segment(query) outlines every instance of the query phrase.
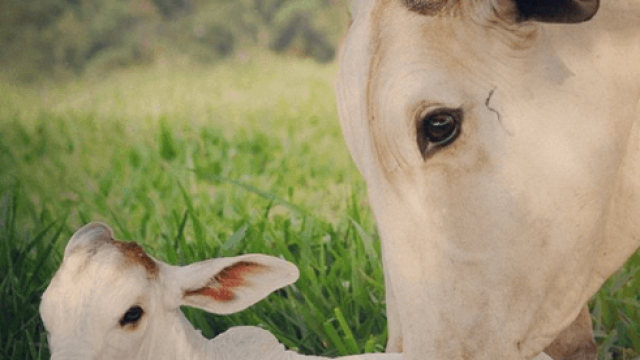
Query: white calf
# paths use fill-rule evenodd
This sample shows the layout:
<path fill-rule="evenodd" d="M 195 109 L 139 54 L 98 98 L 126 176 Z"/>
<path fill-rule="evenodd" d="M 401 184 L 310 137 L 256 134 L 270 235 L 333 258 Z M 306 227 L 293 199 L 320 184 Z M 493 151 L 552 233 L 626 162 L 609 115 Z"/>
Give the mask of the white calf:
<path fill-rule="evenodd" d="M 293 283 L 300 275 L 296 266 L 283 260 L 259 254 L 208 260 L 181 267 L 168 265 L 147 255 L 137 243 L 114 241 L 111 229 L 106 225 L 94 223 L 81 228 L 73 235 L 65 250 L 63 263 L 43 295 L 40 312 L 49 334 L 49 342 L 53 360 L 80 360 L 195 359 L 290 360 L 307 357 L 288 351 L 268 331 L 255 327 L 236 327 L 210 341 L 192 327 L 179 308 L 183 305 L 195 307 L 214 313 L 229 314 L 245 309 L 277 289 Z M 351 360 L 401 359 L 400 355 L 372 354 L 347 358 Z"/>

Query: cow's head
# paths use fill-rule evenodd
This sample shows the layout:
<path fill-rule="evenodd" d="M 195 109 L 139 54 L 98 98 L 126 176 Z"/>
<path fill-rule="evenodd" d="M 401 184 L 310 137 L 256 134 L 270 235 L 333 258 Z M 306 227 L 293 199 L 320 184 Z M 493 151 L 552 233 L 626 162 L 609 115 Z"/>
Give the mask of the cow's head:
<path fill-rule="evenodd" d="M 355 0 L 352 5 L 353 21 L 340 55 L 340 72 L 337 89 L 340 117 L 347 144 L 367 183 L 372 206 L 382 239 L 386 270 L 396 299 L 408 359 L 507 359 L 530 358 L 550 343 L 576 316 L 586 301 L 640 244 L 640 167 L 639 78 L 640 5 L 616 2 L 589 21 L 598 9 L 598 1 L 425 0 Z M 544 22 L 580 23 L 548 25 Z"/>

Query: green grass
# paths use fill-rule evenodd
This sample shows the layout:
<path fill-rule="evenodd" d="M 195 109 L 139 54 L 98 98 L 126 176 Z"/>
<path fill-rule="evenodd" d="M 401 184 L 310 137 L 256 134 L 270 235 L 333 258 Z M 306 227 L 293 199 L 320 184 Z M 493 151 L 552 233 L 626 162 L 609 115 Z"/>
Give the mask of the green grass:
<path fill-rule="evenodd" d="M 248 62 L 226 62 L 211 68 L 196 68 L 188 64 L 167 64 L 64 84 L 46 84 L 31 88 L 14 86 L 0 80 L 0 344 L 0 359 L 48 359 L 45 337 L 37 312 L 41 294 L 61 260 L 62 250 L 72 232 L 89 221 L 103 221 L 111 225 L 120 239 L 138 241 L 154 256 L 173 264 L 185 264 L 206 258 L 256 252 L 281 256 L 297 264 L 301 271 L 300 281 L 246 310 L 231 316 L 217 316 L 186 308 L 185 313 L 209 337 L 236 325 L 259 325 L 273 332 L 286 346 L 308 354 L 335 356 L 366 351 L 381 351 L 386 340 L 383 285 L 377 236 L 363 181 L 349 158 L 337 121 L 332 81 L 337 66 L 254 54 Z M 640 355 L 639 299 L 640 261 L 637 254 L 591 301 L 602 359 L 631 359 Z"/>

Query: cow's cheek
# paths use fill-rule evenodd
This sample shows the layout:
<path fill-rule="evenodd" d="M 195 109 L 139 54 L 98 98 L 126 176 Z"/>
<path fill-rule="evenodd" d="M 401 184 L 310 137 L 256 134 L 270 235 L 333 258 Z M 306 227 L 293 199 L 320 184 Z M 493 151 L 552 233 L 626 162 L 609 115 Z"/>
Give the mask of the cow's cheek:
<path fill-rule="evenodd" d="M 419 192 L 431 201 L 423 202 L 421 207 L 407 206 L 411 201 L 401 202 L 396 198 L 373 195 L 383 199 L 373 204 L 379 226 L 383 249 L 394 292 L 402 305 L 400 309 L 406 348 L 416 352 L 446 352 L 453 349 L 445 348 L 464 339 L 477 339 L 490 330 L 500 329 L 506 333 L 523 333 L 522 326 L 511 326 L 509 319 L 523 316 L 520 306 L 526 302 L 520 301 L 511 304 L 507 301 L 514 298 L 503 289 L 518 289 L 521 297 L 531 297 L 531 290 L 537 288 L 536 284 L 531 284 L 521 271 L 509 271 L 508 250 L 498 245 L 490 246 L 494 231 L 475 216 L 477 212 L 471 209 L 462 210 L 456 207 L 465 199 L 453 200 L 441 192 L 451 194 L 446 175 L 432 173 L 429 177 L 434 186 L 431 190 Z M 524 314 L 529 320 L 532 314 Z M 503 239 L 492 239 L 498 243 Z"/>

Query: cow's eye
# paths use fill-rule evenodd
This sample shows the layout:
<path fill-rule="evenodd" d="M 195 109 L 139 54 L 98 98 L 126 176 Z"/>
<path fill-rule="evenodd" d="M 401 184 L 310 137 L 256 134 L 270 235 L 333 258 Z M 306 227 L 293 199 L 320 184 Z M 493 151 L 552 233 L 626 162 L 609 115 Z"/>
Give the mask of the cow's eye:
<path fill-rule="evenodd" d="M 133 306 L 127 310 L 119 322 L 121 326 L 124 326 L 128 324 L 134 324 L 139 321 L 142 316 L 144 312 L 142 308 L 141 307 L 136 305 L 137 306 Z"/>
<path fill-rule="evenodd" d="M 418 121 L 417 132 L 417 142 L 421 153 L 426 157 L 433 149 L 448 145 L 456 139 L 460 132 L 460 126 L 462 118 L 462 111 L 459 109 L 440 109 L 426 114 Z"/>

